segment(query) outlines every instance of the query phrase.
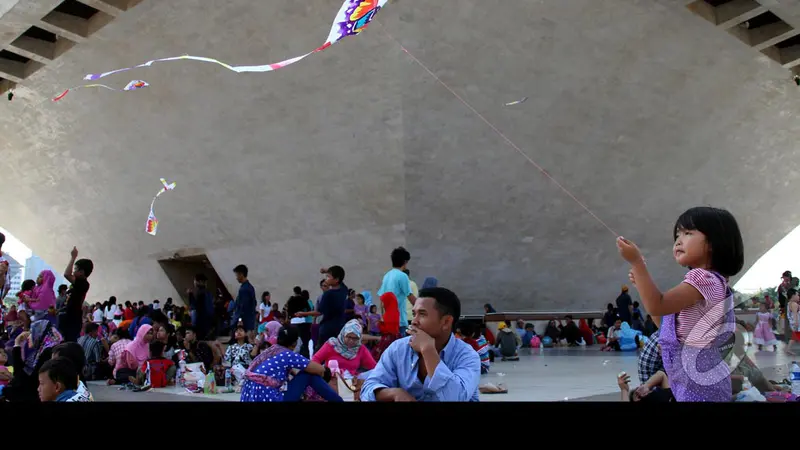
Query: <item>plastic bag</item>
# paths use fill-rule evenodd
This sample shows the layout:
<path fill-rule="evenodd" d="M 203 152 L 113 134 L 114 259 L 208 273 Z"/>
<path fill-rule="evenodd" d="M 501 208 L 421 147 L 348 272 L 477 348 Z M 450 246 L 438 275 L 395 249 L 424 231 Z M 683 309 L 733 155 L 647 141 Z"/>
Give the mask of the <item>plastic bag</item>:
<path fill-rule="evenodd" d="M 752 388 L 750 389 L 744 390 L 737 394 L 735 398 L 735 402 L 767 402 L 766 398 L 756 389 Z"/>

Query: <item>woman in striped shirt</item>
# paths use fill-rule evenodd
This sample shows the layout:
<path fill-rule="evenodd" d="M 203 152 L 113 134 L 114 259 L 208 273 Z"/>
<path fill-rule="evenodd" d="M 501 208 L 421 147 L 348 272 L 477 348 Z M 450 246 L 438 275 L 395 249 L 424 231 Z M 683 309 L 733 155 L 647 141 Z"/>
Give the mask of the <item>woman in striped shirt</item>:
<path fill-rule="evenodd" d="M 728 286 L 728 278 L 737 274 L 744 266 L 743 242 L 736 220 L 728 211 L 709 207 L 696 207 L 688 210 L 679 217 L 673 229 L 673 256 L 678 264 L 689 269 L 682 283 L 663 293 L 656 287 L 637 245 L 621 236 L 617 240 L 617 246 L 622 257 L 632 266 L 629 276 L 639 292 L 646 310 L 654 316 L 657 324 L 661 316 L 659 340 L 664 365 L 676 400 L 680 402 L 709 401 L 729 402 L 732 396 L 730 370 L 722 355 L 731 348 L 734 340 L 735 321 L 732 290 Z"/>

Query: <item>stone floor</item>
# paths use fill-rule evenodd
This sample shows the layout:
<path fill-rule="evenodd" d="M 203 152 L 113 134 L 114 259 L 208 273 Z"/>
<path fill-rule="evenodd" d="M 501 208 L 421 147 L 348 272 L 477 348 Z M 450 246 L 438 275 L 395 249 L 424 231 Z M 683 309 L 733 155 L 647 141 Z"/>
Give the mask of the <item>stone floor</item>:
<path fill-rule="evenodd" d="M 482 383 L 488 382 L 505 384 L 509 390 L 509 394 L 481 395 L 481 401 L 615 401 L 619 399 L 619 392 L 616 382 L 616 375 L 623 370 L 631 375 L 633 384 L 638 385 L 636 353 L 602 352 L 596 347 L 560 348 L 530 351 L 522 350 L 518 362 L 494 362 L 490 373 L 481 377 Z M 189 393 L 177 388 L 162 389 L 139 393 L 120 391 L 116 388 L 90 382 L 90 389 L 97 401 L 238 401 L 238 394 L 225 394 L 209 396 Z M 749 355 L 763 371 L 769 379 L 778 380 L 788 377 L 788 365 L 793 359 L 779 347 L 779 352 L 750 350 Z"/>

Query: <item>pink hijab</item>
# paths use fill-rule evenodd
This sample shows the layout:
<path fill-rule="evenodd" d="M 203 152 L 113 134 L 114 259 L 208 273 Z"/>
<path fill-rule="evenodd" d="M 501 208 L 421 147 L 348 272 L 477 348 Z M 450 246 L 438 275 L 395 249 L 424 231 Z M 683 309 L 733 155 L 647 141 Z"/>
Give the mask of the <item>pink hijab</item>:
<path fill-rule="evenodd" d="M 152 328 L 150 324 L 140 325 L 134 340 L 126 346 L 125 350 L 131 354 L 137 360 L 137 367 L 147 360 L 149 356 L 149 344 L 144 341 L 145 336 Z"/>
<path fill-rule="evenodd" d="M 283 326 L 277 321 L 272 321 L 267 323 L 266 327 L 267 341 L 272 345 L 276 345 L 278 333 Z"/>
<path fill-rule="evenodd" d="M 33 289 L 31 297 L 37 300 L 31 303 L 31 308 L 36 311 L 43 310 L 47 310 L 52 305 L 53 307 L 56 303 L 56 299 L 53 288 L 55 280 L 55 276 L 51 270 L 45 270 L 40 273 L 43 279 L 42 284 L 38 285 Z"/>

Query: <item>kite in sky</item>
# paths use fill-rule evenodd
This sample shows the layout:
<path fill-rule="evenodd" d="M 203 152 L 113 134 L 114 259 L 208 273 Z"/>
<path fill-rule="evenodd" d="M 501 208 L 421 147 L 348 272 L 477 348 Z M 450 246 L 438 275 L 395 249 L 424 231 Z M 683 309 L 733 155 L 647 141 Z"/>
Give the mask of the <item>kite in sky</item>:
<path fill-rule="evenodd" d="M 146 232 L 151 235 L 155 236 L 157 232 L 158 220 L 154 213 L 154 205 L 157 198 L 162 194 L 167 191 L 173 190 L 176 185 L 174 182 L 169 184 L 167 182 L 163 177 L 160 180 L 163 186 L 161 190 L 156 194 L 151 203 L 149 215 L 146 224 Z"/>
<path fill-rule="evenodd" d="M 131 91 L 147 87 L 150 85 L 146 81 L 140 80 L 132 80 L 121 90 L 113 88 L 103 84 L 90 84 L 79 86 L 74 87 L 66 90 L 59 95 L 53 98 L 52 101 L 58 101 L 64 98 L 70 91 L 82 88 L 102 88 L 114 91 Z"/>
<path fill-rule="evenodd" d="M 144 67 L 148 67 L 157 62 L 162 62 L 184 60 L 190 60 L 214 63 L 222 66 L 229 70 L 239 73 L 254 72 L 268 72 L 280 69 L 295 63 L 315 53 L 323 51 L 335 43 L 349 36 L 360 34 L 389 0 L 345 0 L 335 18 L 328 38 L 320 47 L 308 53 L 277 63 L 253 66 L 233 66 L 211 58 L 185 55 L 183 56 L 155 59 L 139 65 L 96 74 L 85 75 L 84 80 L 92 81 L 100 79 L 110 75 Z M 88 85 L 79 87 L 103 87 L 111 89 L 103 85 Z M 69 90 L 54 99 L 55 102 L 64 96 Z"/>

